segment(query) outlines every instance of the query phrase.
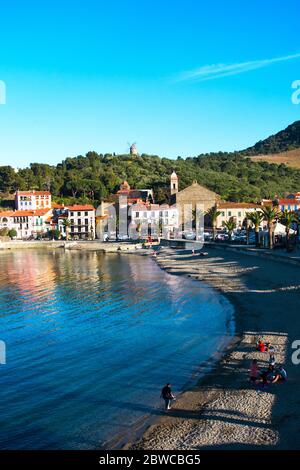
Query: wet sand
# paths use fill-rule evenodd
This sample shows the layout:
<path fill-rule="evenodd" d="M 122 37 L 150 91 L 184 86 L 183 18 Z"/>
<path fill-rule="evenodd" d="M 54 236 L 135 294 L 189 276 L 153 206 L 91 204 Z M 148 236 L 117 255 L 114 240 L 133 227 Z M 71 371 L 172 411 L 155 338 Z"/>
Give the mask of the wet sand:
<path fill-rule="evenodd" d="M 291 345 L 294 340 L 300 339 L 300 267 L 278 261 L 211 247 L 203 249 L 208 254 L 203 257 L 185 252 L 165 248 L 156 259 L 161 268 L 175 275 L 186 275 L 209 284 L 223 293 L 235 307 L 236 335 L 224 357 L 213 370 L 192 389 L 182 393 L 171 411 L 157 419 L 144 433 L 141 439 L 133 444 L 128 444 L 125 448 L 162 450 L 185 449 L 300 449 L 300 366 L 293 365 L 291 358 L 293 351 Z M 255 343 L 259 337 L 274 344 L 277 364 L 283 364 L 288 373 L 288 382 L 269 385 L 266 390 L 251 385 L 249 381 L 249 368 L 253 358 L 257 359 L 261 368 L 267 365 L 269 354 L 256 352 Z"/>

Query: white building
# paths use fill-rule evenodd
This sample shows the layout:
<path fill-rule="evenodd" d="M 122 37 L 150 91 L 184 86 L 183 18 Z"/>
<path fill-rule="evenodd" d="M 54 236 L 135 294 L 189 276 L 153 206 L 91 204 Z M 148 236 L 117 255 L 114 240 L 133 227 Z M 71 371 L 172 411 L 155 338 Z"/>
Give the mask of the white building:
<path fill-rule="evenodd" d="M 165 235 L 171 232 L 178 228 L 179 220 L 178 209 L 174 206 L 154 204 L 147 205 L 143 204 L 135 204 L 130 207 L 131 225 L 132 228 L 137 227 L 142 227 L 142 232 L 146 232 L 149 226 L 157 227 Z"/>
<path fill-rule="evenodd" d="M 6 228 L 9 230 L 15 230 L 17 234 L 16 238 L 21 239 L 36 238 L 39 234 L 44 233 L 51 229 L 50 222 L 51 217 L 52 213 L 51 209 L 41 209 L 39 210 L 31 211 L 27 210 L 23 211 L 19 210 L 15 211 L 8 211 L 0 212 L 0 229 Z"/>
<path fill-rule="evenodd" d="M 33 190 L 29 191 L 17 191 L 15 195 L 15 206 L 16 210 L 25 210 L 31 211 L 40 209 L 44 209 L 48 208 L 51 209 L 51 193 L 48 191 L 38 191 Z"/>
<path fill-rule="evenodd" d="M 252 212 L 261 209 L 261 207 L 259 204 L 249 203 L 222 202 L 221 202 L 217 204 L 217 208 L 221 213 L 217 219 L 217 228 L 222 228 L 224 222 L 228 221 L 231 217 L 236 223 L 236 228 L 242 228 L 244 220 L 245 220 L 247 212 Z"/>
<path fill-rule="evenodd" d="M 63 221 L 67 219 L 70 223 L 69 230 L 69 234 L 70 238 L 77 239 L 95 239 L 95 208 L 91 205 L 75 205 L 73 206 L 66 207 L 64 212 L 58 217 L 58 229 L 65 238 L 66 234 L 66 228 Z"/>

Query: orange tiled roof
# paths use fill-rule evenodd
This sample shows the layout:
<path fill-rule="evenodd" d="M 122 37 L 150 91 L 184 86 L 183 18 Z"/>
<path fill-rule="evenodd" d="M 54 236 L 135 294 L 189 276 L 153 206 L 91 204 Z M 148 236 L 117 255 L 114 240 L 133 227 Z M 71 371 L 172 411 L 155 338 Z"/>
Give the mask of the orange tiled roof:
<path fill-rule="evenodd" d="M 72 206 L 68 206 L 68 210 L 71 211 L 89 211 L 93 210 L 94 212 L 95 208 L 91 205 L 74 205 Z"/>
<path fill-rule="evenodd" d="M 41 191 L 32 190 L 28 191 L 17 191 L 16 194 L 17 195 L 25 196 L 32 195 L 38 196 L 43 195 L 49 196 L 52 194 L 48 191 Z"/>
<path fill-rule="evenodd" d="M 296 205 L 300 206 L 300 200 L 294 199 L 279 199 L 279 205 Z"/>
<path fill-rule="evenodd" d="M 30 217 L 35 216 L 43 216 L 49 213 L 50 209 L 37 209 L 39 210 L 29 211 L 25 210 L 9 211 L 4 211 L 0 213 L 0 217 L 19 217 L 26 216 Z"/>
<path fill-rule="evenodd" d="M 227 202 L 221 202 L 217 204 L 218 209 L 235 209 L 242 208 L 240 209 L 255 208 L 261 208 L 261 205 L 253 203 L 245 203 Z"/>

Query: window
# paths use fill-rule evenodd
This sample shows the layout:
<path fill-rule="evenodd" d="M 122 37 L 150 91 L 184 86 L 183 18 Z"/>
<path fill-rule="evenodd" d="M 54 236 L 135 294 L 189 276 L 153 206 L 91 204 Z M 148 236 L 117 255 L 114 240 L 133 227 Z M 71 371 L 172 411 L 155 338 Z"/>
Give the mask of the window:
<path fill-rule="evenodd" d="M 78 219 L 78 225 L 81 225 L 81 219 Z"/>
<path fill-rule="evenodd" d="M 242 215 L 241 211 L 238 212 L 238 217 L 241 217 Z"/>
<path fill-rule="evenodd" d="M 88 225 L 88 219 L 85 219 L 85 225 Z"/>
<path fill-rule="evenodd" d="M 72 218 L 74 216 L 74 212 L 72 212 L 70 214 Z"/>
<path fill-rule="evenodd" d="M 135 215 L 136 218 L 140 217 L 139 216 L 139 212 L 136 212 Z"/>
<path fill-rule="evenodd" d="M 88 216 L 88 212 L 86 210 L 85 215 L 86 218 Z"/>
<path fill-rule="evenodd" d="M 70 219 L 71 224 L 74 224 L 74 219 Z"/>
<path fill-rule="evenodd" d="M 223 217 L 225 217 L 225 212 L 223 210 L 221 213 L 222 218 Z"/>
<path fill-rule="evenodd" d="M 77 212 L 77 216 L 80 217 L 81 216 L 81 212 Z"/>
<path fill-rule="evenodd" d="M 228 211 L 228 216 L 231 217 L 232 216 L 232 212 L 230 211 Z"/>

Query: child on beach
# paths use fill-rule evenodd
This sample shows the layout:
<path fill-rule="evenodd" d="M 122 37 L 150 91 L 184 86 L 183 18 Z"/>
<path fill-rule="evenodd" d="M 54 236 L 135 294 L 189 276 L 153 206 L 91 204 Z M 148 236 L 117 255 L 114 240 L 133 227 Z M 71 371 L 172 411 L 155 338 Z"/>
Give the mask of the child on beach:
<path fill-rule="evenodd" d="M 270 355 L 269 362 L 269 366 L 275 367 L 276 362 L 274 352 L 271 352 Z"/>
<path fill-rule="evenodd" d="M 255 384 L 258 378 L 258 373 L 259 373 L 258 369 L 257 360 L 255 359 L 254 358 L 251 365 L 250 374 L 250 381 L 254 384 Z"/>

